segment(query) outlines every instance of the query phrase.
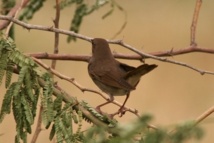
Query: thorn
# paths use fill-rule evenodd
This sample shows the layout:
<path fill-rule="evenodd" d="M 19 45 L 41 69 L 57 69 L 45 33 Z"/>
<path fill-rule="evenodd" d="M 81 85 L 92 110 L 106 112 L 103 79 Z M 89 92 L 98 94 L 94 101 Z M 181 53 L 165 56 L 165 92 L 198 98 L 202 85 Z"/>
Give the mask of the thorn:
<path fill-rule="evenodd" d="M 173 53 L 174 49 L 173 46 L 170 51 L 167 53 L 168 55 L 173 57 Z"/>
<path fill-rule="evenodd" d="M 74 78 L 70 78 L 71 81 L 74 81 L 76 79 Z"/>
<path fill-rule="evenodd" d="M 48 53 L 46 52 L 45 51 L 45 56 L 48 57 Z"/>
<path fill-rule="evenodd" d="M 203 75 L 206 73 L 203 71 L 201 71 L 200 74 Z"/>
<path fill-rule="evenodd" d="M 53 28 L 55 27 L 51 26 L 47 29 L 49 30 L 53 30 Z"/>

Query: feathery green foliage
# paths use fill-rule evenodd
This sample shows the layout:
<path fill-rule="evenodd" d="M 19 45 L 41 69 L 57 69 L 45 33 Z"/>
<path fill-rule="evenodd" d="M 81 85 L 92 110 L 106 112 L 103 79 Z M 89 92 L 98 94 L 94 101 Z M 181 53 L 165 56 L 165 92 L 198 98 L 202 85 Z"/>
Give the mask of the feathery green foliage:
<path fill-rule="evenodd" d="M 20 20 L 26 20 L 24 21 L 32 19 L 34 14 L 39 10 L 40 10 L 40 7 L 41 9 L 43 5 L 46 0 L 29 0 L 29 1 L 26 7 L 24 7 L 24 9 L 22 11 L 21 15 L 19 17 Z"/>
<path fill-rule="evenodd" d="M 5 73 L 5 68 L 6 70 L 9 61 L 8 58 L 9 54 L 11 51 L 11 49 L 14 49 L 15 45 L 12 41 L 13 40 L 9 38 L 6 40 L 2 38 L 1 37 L 0 42 L 0 85 L 2 82 L 2 80 Z M 2 37 L 4 36 L 2 35 L 0 35 Z"/>
<path fill-rule="evenodd" d="M 8 14 L 8 13 L 10 9 L 10 8 L 14 7 L 14 6 L 16 2 L 15 0 L 0 0 L 2 1 L 1 10 L 1 14 Z"/>
<path fill-rule="evenodd" d="M 8 89 L 4 97 L 3 103 L 1 108 L 0 117 L 0 121 L 2 122 L 5 115 L 10 113 L 12 107 L 14 118 L 16 122 L 16 131 L 15 142 L 21 142 L 19 141 L 27 142 L 27 134 L 30 134 L 32 131 L 31 126 L 34 122 L 35 119 L 38 100 L 41 93 L 40 92 L 41 88 L 42 88 L 41 103 L 42 109 L 42 119 L 44 124 L 48 129 L 52 122 L 53 124 L 52 129 L 50 135 L 51 140 L 55 135 L 59 143 L 64 141 L 68 143 L 70 142 L 82 140 L 83 136 L 81 131 L 82 125 L 82 115 L 80 111 L 78 111 L 78 115 L 72 108 L 73 106 L 73 102 L 70 102 L 63 104 L 63 100 L 62 95 L 58 95 L 54 100 L 53 95 L 53 90 L 54 86 L 52 77 L 50 73 L 46 73 L 42 74 L 38 69 L 37 65 L 31 58 L 24 55 L 16 49 L 14 42 L 9 38 L 5 38 L 2 36 L 0 40 L 0 50 L 1 58 L 0 56 L 1 70 L 1 79 L 3 79 L 4 73 L 10 72 L 6 78 L 5 84 L 7 85 Z M 17 67 L 18 77 L 17 81 L 10 84 L 13 70 L 14 70 L 14 65 Z M 72 122 L 78 124 L 78 128 L 77 132 L 73 132 L 73 127 Z M 41 87 L 38 82 L 38 78 L 43 79 L 45 83 L 43 87 Z"/>
<path fill-rule="evenodd" d="M 122 12 L 124 12 L 122 7 L 113 0 L 96 0 L 91 4 L 89 4 L 89 2 L 85 0 L 61 0 L 60 3 L 60 8 L 61 10 L 65 8 L 70 6 L 75 5 L 75 11 L 73 16 L 71 19 L 71 24 L 69 30 L 73 31 L 77 33 L 79 32 L 81 24 L 82 24 L 84 18 L 92 13 L 97 10 L 108 4 L 110 5 L 110 10 L 103 15 L 102 17 L 103 19 L 107 17 L 113 13 L 115 9 L 116 8 L 117 8 Z M 19 17 L 19 20 L 26 21 L 32 19 L 36 12 L 40 10 L 44 4 L 46 0 L 29 0 L 29 1 L 25 7 L 24 6 Z M 11 6 L 15 4 L 16 2 L 13 0 L 8 1 L 2 0 L 4 1 L 3 3 L 7 6 L 7 10 L 10 10 Z M 70 36 L 68 36 L 67 40 L 68 42 L 75 41 L 76 41 L 76 37 Z M 14 30 L 13 30 L 11 34 L 12 35 L 14 35 Z"/>
<path fill-rule="evenodd" d="M 9 13 L 11 9 L 15 6 L 16 2 L 16 0 L 1 0 L 0 5 L 0 10 L 1 8 L 0 12 L 1 14 L 6 15 Z M 15 35 L 14 34 L 14 27 L 13 25 L 10 29 L 10 30 L 8 35 L 14 39 Z"/>
<path fill-rule="evenodd" d="M 75 113 L 69 104 L 64 104 L 64 107 L 60 110 L 59 114 L 57 114 L 54 118 L 54 123 L 51 130 L 49 138 L 51 141 L 56 134 L 56 136 L 57 142 L 61 142 L 65 141 L 66 143 L 70 143 L 77 142 L 82 140 L 82 134 L 81 130 L 82 124 L 82 115 L 80 111 L 78 111 L 78 114 Z M 77 115 L 77 120 L 76 120 L 79 127 L 75 134 L 73 131 L 73 126 L 72 119 L 73 119 L 72 116 Z M 71 108 L 68 108 L 69 107 Z"/>
<path fill-rule="evenodd" d="M 16 83 L 14 82 L 7 91 L 4 97 L 4 98 L 1 109 L 0 118 L 0 124 L 4 118 L 5 113 L 6 114 L 10 114 L 11 110 L 11 106 L 13 94 L 13 90 L 16 85 Z"/>
<path fill-rule="evenodd" d="M 13 68 L 15 64 L 13 62 L 9 61 L 7 64 L 6 73 L 5 83 L 5 87 L 8 88 L 11 82 L 13 70 Z"/>
<path fill-rule="evenodd" d="M 78 33 L 80 29 L 80 27 L 84 18 L 85 17 L 89 15 L 95 11 L 108 4 L 110 5 L 110 10 L 105 14 L 104 14 L 102 18 L 104 19 L 105 18 L 112 14 L 115 9 L 115 7 L 122 11 L 123 8 L 119 5 L 113 0 L 97 0 L 92 4 L 88 4 L 88 1 L 80 0 L 62 0 L 60 3 L 60 8 L 63 9 L 69 6 L 76 4 L 76 7 L 74 15 L 71 21 L 70 31 L 74 31 L 74 32 Z M 70 36 L 69 35 L 67 40 L 68 42 L 72 41 L 76 41 L 76 37 Z"/>
<path fill-rule="evenodd" d="M 21 139 L 23 142 L 27 142 L 27 133 L 31 133 L 31 126 L 34 122 L 34 120 L 36 113 L 36 107 L 38 100 L 39 93 L 39 89 L 38 82 L 35 80 L 37 75 L 35 69 L 37 66 L 32 59 L 29 58 L 22 54 L 17 50 L 15 45 L 12 39 L 10 38 L 6 38 L 2 35 L 1 34 L 0 43 L 0 52 L 1 56 L 0 60 L 1 68 L 1 80 L 3 77 L 6 70 L 6 79 L 5 83 L 6 87 L 9 87 L 4 97 L 3 103 L 1 108 L 0 119 L 1 123 L 3 121 L 5 114 L 9 114 L 11 110 L 11 104 L 12 106 L 14 118 L 16 122 L 16 128 L 17 134 L 15 138 L 15 142 L 20 142 Z M 12 74 L 14 67 L 12 66 L 16 65 L 19 71 L 19 74 L 17 82 L 14 82 L 10 85 Z"/>
<path fill-rule="evenodd" d="M 102 142 L 109 143 L 182 143 L 188 140 L 189 139 L 197 139 L 197 140 L 201 138 L 203 134 L 202 130 L 198 127 L 195 127 L 193 123 L 191 124 L 188 123 L 180 125 L 177 125 L 177 127 L 175 130 L 171 131 L 168 129 L 159 128 L 157 129 L 152 129 L 148 130 L 148 128 L 147 123 L 151 120 L 151 116 L 145 115 L 143 116 L 142 116 L 138 119 L 130 123 L 125 125 L 120 125 L 120 124 L 116 127 L 112 129 L 118 134 L 110 134 L 105 130 L 107 129 L 97 126 L 95 126 L 86 131 L 84 141 L 88 143 L 104 143 Z"/>
<path fill-rule="evenodd" d="M 8 56 L 5 51 L 2 51 L 0 57 L 0 85 L 2 82 L 2 80 L 5 73 L 5 69 L 7 66 L 7 56 Z"/>

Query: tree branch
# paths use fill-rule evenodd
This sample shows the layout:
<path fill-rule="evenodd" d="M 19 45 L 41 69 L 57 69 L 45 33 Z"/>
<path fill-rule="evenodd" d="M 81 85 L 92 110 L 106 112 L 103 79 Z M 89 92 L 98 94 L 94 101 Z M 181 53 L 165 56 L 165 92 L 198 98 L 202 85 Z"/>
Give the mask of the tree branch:
<path fill-rule="evenodd" d="M 145 53 L 145 52 L 140 51 L 137 49 L 125 43 L 121 40 L 109 40 L 109 43 L 117 44 L 122 46 L 142 56 L 143 59 L 144 57 L 154 59 L 160 61 L 174 64 L 186 67 L 195 71 L 199 72 L 201 75 L 208 74 L 214 75 L 214 72 L 202 70 L 189 65 L 185 63 L 173 60 L 168 59 L 164 57 L 165 58 L 161 57 L 153 56 L 153 55 Z"/>
<path fill-rule="evenodd" d="M 35 25 L 28 24 L 19 20 L 12 18 L 14 17 L 8 16 L 0 15 L 0 19 L 2 20 L 6 20 L 11 21 L 29 30 L 33 29 L 37 30 L 46 31 L 58 33 L 66 35 L 74 36 L 80 39 L 82 39 L 90 42 L 92 38 L 90 37 L 79 34 L 72 31 L 65 30 L 61 29 L 58 29 L 52 26 L 49 26 Z"/>
<path fill-rule="evenodd" d="M 195 37 L 196 33 L 196 31 L 197 23 L 200 11 L 200 8 L 202 4 L 202 0 L 198 0 L 196 1 L 195 10 L 193 16 L 191 27 L 191 34 L 190 38 L 191 40 L 190 45 L 196 45 Z"/>
<path fill-rule="evenodd" d="M 22 2 L 21 3 L 17 3 L 10 11 L 7 15 L 7 16 L 14 17 L 16 15 L 17 11 L 20 11 L 17 9 L 20 9 L 20 6 L 22 8 L 26 6 L 29 1 L 30 0 L 22 0 Z M 1 22 L 0 25 L 0 30 L 2 30 L 8 26 L 10 22 L 11 21 L 5 20 Z"/>
<path fill-rule="evenodd" d="M 214 47 L 213 49 L 207 48 L 199 47 L 195 45 L 191 46 L 186 48 L 175 50 L 174 49 L 166 51 L 153 52 L 149 53 L 151 55 L 161 57 L 168 57 L 185 54 L 190 53 L 199 52 L 203 53 L 214 54 Z M 58 60 L 66 60 L 79 61 L 88 62 L 91 56 L 87 55 L 66 54 L 58 54 L 40 53 L 26 53 L 26 55 L 29 55 L 36 58 L 41 59 L 46 59 L 53 60 L 51 59 Z M 141 60 L 149 58 L 150 57 L 146 57 L 142 58 L 143 57 L 137 54 L 128 54 L 116 53 L 114 52 L 113 54 L 115 58 L 121 59 L 134 60 Z"/>
<path fill-rule="evenodd" d="M 195 125 L 197 125 L 209 116 L 214 112 L 214 106 L 213 106 L 207 110 L 198 117 L 195 121 L 196 122 Z"/>
<path fill-rule="evenodd" d="M 154 56 L 138 50 L 135 48 L 125 43 L 121 40 L 109 40 L 108 42 L 113 44 L 117 44 L 122 46 L 142 56 L 142 60 L 145 57 L 160 61 L 165 62 L 166 62 L 178 65 L 183 66 L 198 72 L 202 75 L 205 74 L 209 74 L 214 75 L 214 72 L 202 70 L 194 67 L 182 62 L 170 60 L 166 58 Z M 46 31 L 54 32 L 63 34 L 77 37 L 78 38 L 85 40 L 90 42 L 92 38 L 90 37 L 75 33 L 76 32 L 70 31 L 59 29 L 52 27 L 42 26 L 38 25 L 34 25 L 28 24 L 18 20 L 11 17 L 5 16 L 0 15 L 0 19 L 13 21 L 13 22 L 30 30 L 30 29 L 34 29 Z"/>
<path fill-rule="evenodd" d="M 38 137 L 40 132 L 41 132 L 42 128 L 41 129 L 42 123 L 42 114 L 43 108 L 44 107 L 40 106 L 38 119 L 37 124 L 35 131 L 35 132 L 31 141 L 31 143 L 36 143 L 36 141 Z"/>
<path fill-rule="evenodd" d="M 59 0 L 56 0 L 56 10 L 55 19 L 53 20 L 55 27 L 56 28 L 60 27 L 59 26 L 60 13 L 60 9 Z M 54 54 L 58 54 L 59 50 L 59 33 L 55 33 L 55 35 L 54 40 L 55 38 L 54 43 Z M 51 66 L 54 70 L 56 65 L 56 60 L 52 60 Z"/>

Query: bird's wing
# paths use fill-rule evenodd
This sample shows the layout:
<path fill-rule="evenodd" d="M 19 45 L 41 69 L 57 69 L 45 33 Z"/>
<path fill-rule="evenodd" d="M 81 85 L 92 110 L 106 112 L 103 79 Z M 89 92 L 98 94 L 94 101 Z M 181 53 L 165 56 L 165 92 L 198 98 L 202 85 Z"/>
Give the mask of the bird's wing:
<path fill-rule="evenodd" d="M 121 89 L 131 90 L 136 89 L 132 86 L 124 79 L 122 77 L 119 72 L 119 76 L 116 71 L 113 70 L 115 69 L 102 69 L 102 71 L 95 71 L 91 70 L 90 75 L 91 73 L 92 78 L 94 78 L 104 84 L 110 86 L 117 88 L 123 88 Z"/>
<path fill-rule="evenodd" d="M 126 80 L 128 78 L 135 75 L 136 76 L 137 75 L 142 76 L 153 70 L 153 69 L 157 67 L 157 65 L 153 64 L 152 65 L 144 64 L 142 65 L 141 65 L 133 70 L 132 70 L 128 72 L 127 73 L 125 77 Z"/>
<path fill-rule="evenodd" d="M 129 83 L 135 87 L 139 82 L 139 81 L 141 77 L 142 76 L 146 74 L 158 66 L 156 65 L 151 65 L 146 64 L 142 65 L 131 71 L 127 72 L 125 76 L 124 77 L 125 80 Z"/>
<path fill-rule="evenodd" d="M 131 66 L 128 65 L 120 62 L 118 62 L 119 65 L 121 69 L 125 71 L 126 72 L 133 71 L 131 70 L 137 69 L 135 67 Z"/>

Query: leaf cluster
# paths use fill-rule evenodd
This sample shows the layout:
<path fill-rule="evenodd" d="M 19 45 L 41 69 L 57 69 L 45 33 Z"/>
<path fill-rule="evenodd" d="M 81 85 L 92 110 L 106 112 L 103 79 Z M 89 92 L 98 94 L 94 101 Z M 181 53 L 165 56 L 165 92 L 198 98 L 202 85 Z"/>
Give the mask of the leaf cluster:
<path fill-rule="evenodd" d="M 6 74 L 5 81 L 5 87 L 8 88 L 3 100 L 0 115 L 0 122 L 2 122 L 4 118 L 5 114 L 10 114 L 12 108 L 15 121 L 16 121 L 16 130 L 17 134 L 15 138 L 15 142 L 19 142 L 20 139 L 26 142 L 27 137 L 27 133 L 31 133 L 31 126 L 34 122 L 34 119 L 36 115 L 36 110 L 39 94 L 39 87 L 38 82 L 36 78 L 36 73 L 33 69 L 37 67 L 33 60 L 25 56 L 18 51 L 12 39 L 8 38 L 4 38 L 3 35 L 0 40 L 0 83 L 2 83 L 3 77 Z M 15 65 L 19 70 L 19 76 L 17 81 L 11 84 L 11 80 L 13 71 Z"/>
<path fill-rule="evenodd" d="M 5 77 L 5 86 L 7 90 L 4 97 L 0 113 L 0 124 L 3 121 L 6 114 L 10 114 L 12 110 L 16 124 L 16 131 L 15 142 L 18 143 L 22 140 L 23 142 L 27 142 L 27 134 L 32 134 L 32 129 L 31 127 L 34 123 L 35 118 L 39 99 L 42 100 L 40 104 L 42 108 L 42 120 L 44 125 L 47 129 L 52 126 L 49 139 L 52 140 L 55 135 L 58 142 L 82 142 L 84 138 L 82 130 L 82 122 L 84 118 L 88 122 L 92 122 L 91 118 L 81 112 L 76 106 L 78 105 L 91 114 L 95 118 L 100 117 L 97 119 L 105 124 L 109 124 L 111 123 L 109 119 L 101 115 L 94 110 L 85 102 L 78 103 L 76 99 L 72 98 L 68 99 L 64 92 L 59 92 L 54 86 L 54 82 L 51 74 L 47 72 L 43 73 L 38 69 L 38 65 L 29 57 L 21 53 L 16 47 L 15 43 L 11 38 L 7 38 L 1 35 L 0 40 L 0 82 L 2 83 L 4 75 Z M 17 81 L 11 81 L 13 73 L 19 74 L 18 75 Z M 73 123 L 77 124 L 78 128 L 75 133 L 73 130 Z"/>
<path fill-rule="evenodd" d="M 88 143 L 104 143 L 102 142 L 109 143 L 183 143 L 191 139 L 194 140 L 194 139 L 198 140 L 202 138 L 203 134 L 203 132 L 201 128 L 197 127 L 195 127 L 193 122 L 183 124 L 179 125 L 176 125 L 175 130 L 171 131 L 169 131 L 170 129 L 159 128 L 157 129 L 149 129 L 147 125 L 150 120 L 151 120 L 151 116 L 147 115 L 143 115 L 145 116 L 142 116 L 138 119 L 137 120 L 125 125 L 119 124 L 116 127 L 112 128 L 114 134 L 109 134 L 109 132 L 106 132 L 106 129 L 98 126 L 93 127 L 88 130 L 85 134 L 85 139 L 84 141 Z"/>
<path fill-rule="evenodd" d="M 113 0 L 96 0 L 91 4 L 86 0 L 61 0 L 60 3 L 60 9 L 62 10 L 68 7 L 75 5 L 73 8 L 75 9 L 74 11 L 74 15 L 71 15 L 71 22 L 69 30 L 74 32 L 77 33 L 79 32 L 81 24 L 82 24 L 84 18 L 99 9 L 105 6 L 106 5 L 110 5 L 110 6 L 109 10 L 101 17 L 104 19 L 110 15 L 112 14 L 115 9 L 116 8 L 123 12 L 124 12 L 123 8 Z M 37 12 L 42 8 L 46 1 L 47 0 L 29 0 L 26 6 L 23 7 L 21 11 L 19 16 L 19 20 L 26 21 L 31 20 L 36 13 Z M 4 12 L 5 14 L 15 5 L 16 1 L 12 0 L 3 0 L 3 6 L 2 8 L 8 10 Z M 75 41 L 76 41 L 76 37 L 70 36 L 68 36 L 67 40 L 68 42 Z M 14 30 L 11 30 L 10 36 L 13 37 L 14 33 Z"/>
<path fill-rule="evenodd" d="M 6 114 L 10 114 L 12 110 L 16 124 L 16 131 L 15 142 L 19 143 L 21 139 L 23 142 L 27 142 L 27 134 L 31 134 L 32 130 L 31 125 L 34 124 L 39 96 L 41 97 L 41 105 L 43 109 L 42 114 L 42 118 L 44 126 L 48 129 L 52 123 L 52 129 L 50 135 L 51 140 L 56 133 L 57 142 L 62 142 L 64 139 L 66 142 L 70 142 L 73 140 L 80 140 L 82 135 L 81 131 L 82 115 L 79 111 L 77 115 L 73 110 L 71 102 L 68 102 L 63 105 L 63 96 L 59 95 L 54 99 L 53 92 L 54 87 L 53 85 L 53 81 L 50 73 L 42 73 L 38 69 L 37 65 L 31 58 L 26 56 L 19 52 L 16 46 L 11 38 L 5 38 L 3 35 L 0 39 L 0 82 L 2 83 L 4 74 L 6 76 L 5 84 L 7 91 L 4 97 L 0 113 L 0 123 L 2 122 Z M 78 132 L 74 134 L 72 131 L 72 121 L 79 124 L 79 128 Z M 18 77 L 17 81 L 11 83 L 13 72 L 18 73 Z M 42 87 L 39 82 L 39 78 L 43 80 L 45 84 Z"/>

